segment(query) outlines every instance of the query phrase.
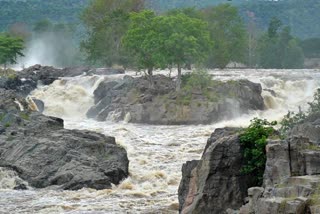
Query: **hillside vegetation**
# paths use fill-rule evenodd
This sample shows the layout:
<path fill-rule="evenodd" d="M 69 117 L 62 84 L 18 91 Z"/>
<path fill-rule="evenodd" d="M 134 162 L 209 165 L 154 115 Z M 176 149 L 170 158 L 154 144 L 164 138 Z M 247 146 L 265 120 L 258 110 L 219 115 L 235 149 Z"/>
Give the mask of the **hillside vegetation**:
<path fill-rule="evenodd" d="M 222 3 L 228 3 L 236 5 L 239 7 L 240 15 L 245 19 L 243 20 L 248 21 L 248 15 L 254 15 L 258 27 L 266 29 L 271 18 L 275 16 L 279 18 L 284 24 L 290 26 L 294 35 L 303 38 L 320 37 L 320 27 L 318 24 L 318 20 L 320 20 L 320 2 L 316 0 L 294 0 L 272 1 L 246 1 L 234 0 L 230 1 L 224 0 L 153 0 L 146 0 L 146 6 L 159 12 L 163 12 L 173 8 L 188 7 L 195 7 L 202 8 L 208 6 L 216 5 Z M 0 0 L 0 31 L 5 29 L 12 24 L 16 22 L 25 22 L 29 24 L 32 24 L 39 20 L 47 18 L 52 20 L 54 22 L 79 22 L 79 15 L 88 4 L 90 0 L 9 0 Z"/>

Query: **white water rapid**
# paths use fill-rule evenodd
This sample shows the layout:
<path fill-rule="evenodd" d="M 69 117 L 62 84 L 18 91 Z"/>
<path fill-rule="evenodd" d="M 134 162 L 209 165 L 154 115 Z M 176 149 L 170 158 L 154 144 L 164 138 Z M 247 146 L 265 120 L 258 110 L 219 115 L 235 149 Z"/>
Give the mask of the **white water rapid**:
<path fill-rule="evenodd" d="M 12 182 L 8 172 L 4 173 L 0 170 L 0 213 L 75 213 L 79 214 L 86 213 L 178 213 L 178 186 L 180 181 L 182 164 L 188 160 L 199 159 L 206 144 L 206 140 L 215 128 L 227 126 L 246 126 L 253 117 L 260 117 L 272 120 L 279 120 L 289 110 L 297 111 L 299 106 L 306 108 L 308 102 L 312 100 L 313 93 L 320 85 L 320 70 L 228 70 L 222 71 L 214 70 L 209 72 L 217 79 L 224 80 L 247 79 L 261 84 L 264 90 L 263 95 L 268 109 L 264 111 L 254 111 L 247 115 L 240 115 L 232 120 L 209 125 L 185 126 L 162 126 L 142 125 L 111 121 L 99 122 L 86 119 L 85 113 L 93 104 L 93 91 L 104 78 L 115 79 L 124 77 L 122 75 L 64 78 L 55 82 L 49 86 L 40 87 L 31 94 L 44 101 L 46 108 L 44 114 L 65 118 L 65 127 L 69 129 L 87 129 L 116 137 L 117 143 L 126 148 L 130 162 L 130 177 L 123 181 L 119 186 L 115 186 L 110 190 L 104 190 L 98 191 L 90 189 L 84 189 L 76 191 L 31 190 L 23 191 L 11 190 Z"/>

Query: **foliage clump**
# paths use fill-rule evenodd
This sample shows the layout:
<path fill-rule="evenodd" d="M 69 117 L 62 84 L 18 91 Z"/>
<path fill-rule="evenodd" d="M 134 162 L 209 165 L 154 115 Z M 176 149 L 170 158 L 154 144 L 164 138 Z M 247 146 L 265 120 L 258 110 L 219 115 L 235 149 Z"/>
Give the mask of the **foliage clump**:
<path fill-rule="evenodd" d="M 241 170 L 242 173 L 248 175 L 252 175 L 254 186 L 261 186 L 262 184 L 266 161 L 266 152 L 265 148 L 267 144 L 267 139 L 276 132 L 273 127 L 278 123 L 276 121 L 270 122 L 264 119 L 254 118 L 248 128 L 244 129 L 240 136 L 240 142 L 243 152 L 244 164 Z"/>
<path fill-rule="evenodd" d="M 318 88 L 314 94 L 313 99 L 313 101 L 308 103 L 309 107 L 307 111 L 305 112 L 302 111 L 300 107 L 298 113 L 293 112 L 289 111 L 284 117 L 280 123 L 281 126 L 279 131 L 280 131 L 283 136 L 285 136 L 295 125 L 303 123 L 303 122 L 311 116 L 315 114 L 320 113 L 320 88 Z"/>
<path fill-rule="evenodd" d="M 205 70 L 200 70 L 189 73 L 188 73 L 182 76 L 182 82 L 183 88 L 188 90 L 197 89 L 201 91 L 207 90 L 207 89 L 213 85 L 213 81 L 211 75 Z"/>
<path fill-rule="evenodd" d="M 0 65 L 1 63 L 4 67 L 4 70 L 6 70 L 8 64 L 15 64 L 19 56 L 24 56 L 22 52 L 22 51 L 24 48 L 24 41 L 20 38 L 18 38 L 6 35 L 0 35 Z"/>
<path fill-rule="evenodd" d="M 300 108 L 299 107 L 299 112 L 297 113 L 290 111 L 288 112 L 280 122 L 281 127 L 280 128 L 279 130 L 282 135 L 285 136 L 286 133 L 290 130 L 296 125 L 301 123 L 305 120 L 306 116 L 306 114 L 300 110 L 302 109 Z"/>
<path fill-rule="evenodd" d="M 15 79 L 17 75 L 16 76 L 16 71 L 12 69 L 9 68 L 5 69 L 0 68 L 0 77 L 2 76 L 6 77 L 10 79 Z"/>
<path fill-rule="evenodd" d="M 217 84 L 215 83 L 218 81 L 213 80 L 211 75 L 205 70 L 197 70 L 192 72 L 184 74 L 181 79 L 182 83 L 182 90 L 177 94 L 178 96 L 178 101 L 182 101 L 181 102 L 186 105 L 189 105 L 191 101 L 194 94 L 200 94 L 205 97 L 206 97 L 207 100 L 212 102 L 216 102 L 219 98 L 218 94 L 214 91 L 213 92 L 212 87 Z M 203 104 L 199 103 L 198 102 L 197 106 L 201 106 Z"/>

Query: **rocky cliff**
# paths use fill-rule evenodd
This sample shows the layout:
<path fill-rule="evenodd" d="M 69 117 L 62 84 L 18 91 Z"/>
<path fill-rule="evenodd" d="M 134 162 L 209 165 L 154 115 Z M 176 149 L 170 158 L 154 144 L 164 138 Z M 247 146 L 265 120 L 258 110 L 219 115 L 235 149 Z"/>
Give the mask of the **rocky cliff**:
<path fill-rule="evenodd" d="M 285 140 L 270 140 L 266 148 L 266 152 L 267 158 L 262 187 L 251 187 L 250 177 L 241 176 L 240 170 L 242 166 L 242 155 L 239 143 L 239 133 L 233 129 L 228 128 L 216 130 L 209 139 L 201 160 L 188 162 L 182 168 L 183 177 L 180 184 L 179 195 L 180 209 L 181 213 L 215 213 L 250 214 L 254 213 L 259 214 L 274 214 L 278 213 L 293 214 L 303 214 L 308 213 L 315 214 L 320 213 L 320 124 L 320 115 L 312 115 L 302 124 L 296 125 Z"/>
<path fill-rule="evenodd" d="M 270 141 L 266 148 L 267 154 L 267 158 L 266 167 L 264 175 L 264 183 L 263 187 L 253 187 L 248 190 L 249 198 L 249 203 L 242 207 L 239 213 L 245 214 L 254 213 L 259 213 L 263 214 L 272 213 L 285 213 L 306 214 L 304 213 L 316 214 L 320 213 L 320 125 L 320 115 L 312 115 L 302 124 L 296 125 L 285 140 Z"/>
<path fill-rule="evenodd" d="M 215 131 L 208 140 L 205 150 L 202 156 L 201 160 L 188 162 L 182 166 L 182 174 L 183 174 L 179 189 L 179 194 L 180 212 L 185 214 L 188 213 L 205 213 L 220 214 L 225 213 L 228 208 L 236 209 L 242 206 L 245 200 L 250 181 L 250 178 L 241 174 L 240 169 L 242 165 L 243 159 L 239 141 L 239 129 L 230 128 L 216 129 Z"/>
<path fill-rule="evenodd" d="M 0 166 L 14 170 L 18 175 L 32 186 L 38 188 L 53 186 L 60 189 L 69 189 L 73 190 L 88 187 L 98 189 L 111 188 L 111 184 L 119 184 L 119 182 L 128 176 L 128 165 L 129 163 L 125 149 L 117 145 L 114 138 L 88 131 L 70 130 L 63 129 L 63 119 L 45 116 L 35 111 L 35 105 L 32 101 L 26 102 L 25 98 L 17 94 L 13 91 L 0 88 Z"/>
<path fill-rule="evenodd" d="M 261 93 L 261 86 L 246 80 L 233 81 L 225 82 L 215 81 L 214 86 L 207 88 L 205 92 L 194 89 L 191 91 L 182 90 L 181 92 L 175 92 L 175 83 L 171 78 L 161 75 L 157 75 L 153 77 L 153 87 L 150 87 L 150 83 L 147 77 L 134 78 L 129 76 L 124 77 L 122 81 L 111 81 L 107 80 L 101 83 L 95 91 L 95 105 L 88 111 L 87 116 L 103 122 L 107 117 L 117 120 L 127 120 L 134 123 L 161 124 L 169 125 L 174 124 L 206 124 L 238 116 L 251 110 L 262 110 L 264 107 L 264 102 Z"/>

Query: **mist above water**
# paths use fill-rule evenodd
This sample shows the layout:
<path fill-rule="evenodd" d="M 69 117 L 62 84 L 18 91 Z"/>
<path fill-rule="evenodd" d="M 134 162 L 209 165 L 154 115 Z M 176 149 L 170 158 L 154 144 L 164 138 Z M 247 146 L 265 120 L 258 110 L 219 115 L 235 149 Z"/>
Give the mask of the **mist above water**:
<path fill-rule="evenodd" d="M 62 32 L 45 32 L 38 34 L 34 34 L 31 39 L 28 40 L 25 45 L 24 56 L 18 59 L 17 65 L 12 66 L 19 70 L 28 67 L 32 66 L 36 64 L 40 64 L 44 66 L 65 67 L 72 66 L 78 64 L 80 60 L 79 57 L 78 45 L 68 33 Z"/>

